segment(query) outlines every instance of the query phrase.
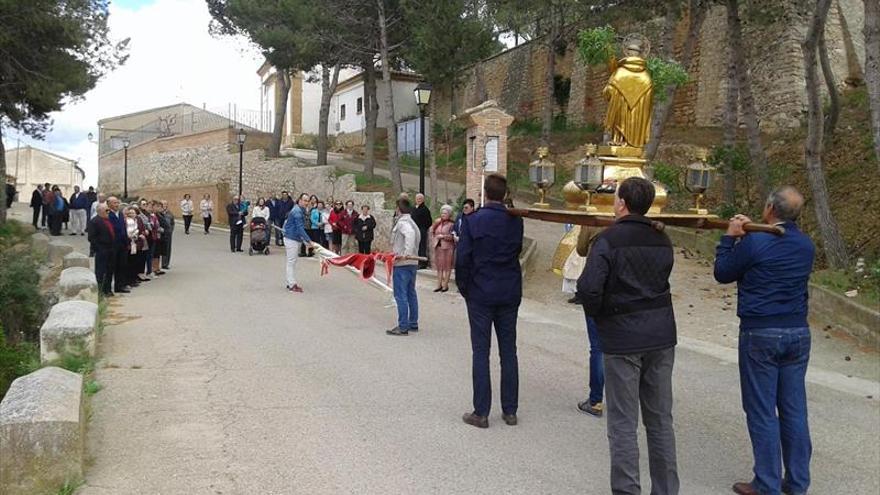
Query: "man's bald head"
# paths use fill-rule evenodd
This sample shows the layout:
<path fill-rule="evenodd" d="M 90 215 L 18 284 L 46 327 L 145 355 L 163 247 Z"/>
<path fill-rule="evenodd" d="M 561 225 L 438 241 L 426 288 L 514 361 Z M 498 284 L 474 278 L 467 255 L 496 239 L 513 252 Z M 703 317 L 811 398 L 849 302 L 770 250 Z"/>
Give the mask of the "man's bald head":
<path fill-rule="evenodd" d="M 792 186 L 782 186 L 773 190 L 770 194 L 767 201 L 766 207 L 771 210 L 770 213 L 777 221 L 789 221 L 793 222 L 797 220 L 799 216 L 804 203 L 804 199 L 800 192 Z"/>
<path fill-rule="evenodd" d="M 108 217 L 108 208 L 107 204 L 103 203 L 99 203 L 96 208 L 96 213 L 99 217 L 106 218 Z"/>

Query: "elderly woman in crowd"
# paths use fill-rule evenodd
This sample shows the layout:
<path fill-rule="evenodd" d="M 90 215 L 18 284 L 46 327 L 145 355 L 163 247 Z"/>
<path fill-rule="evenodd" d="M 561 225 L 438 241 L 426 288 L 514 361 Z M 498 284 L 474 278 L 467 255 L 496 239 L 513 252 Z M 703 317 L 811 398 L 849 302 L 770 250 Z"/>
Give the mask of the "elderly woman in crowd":
<path fill-rule="evenodd" d="M 210 194 L 205 194 L 200 202 L 200 209 L 204 227 L 204 234 L 207 235 L 209 234 L 212 221 L 214 207 L 214 203 L 211 199 Z"/>
<path fill-rule="evenodd" d="M 430 232 L 431 244 L 434 251 L 434 267 L 437 273 L 438 281 L 438 286 L 433 292 L 447 292 L 452 270 L 454 263 L 455 239 L 453 232 L 454 223 L 452 219 L 452 215 L 453 211 L 451 205 L 442 205 L 440 216 L 431 227 Z"/>
<path fill-rule="evenodd" d="M 188 194 L 184 194 L 183 198 L 180 203 L 180 207 L 184 223 L 185 234 L 189 235 L 190 228 L 193 215 L 194 207 L 193 202 L 191 199 L 191 195 L 187 193 Z"/>
<path fill-rule="evenodd" d="M 140 209 L 136 206 L 130 206 L 124 210 L 126 222 L 126 234 L 128 238 L 128 259 L 127 266 L 130 271 L 129 275 L 130 285 L 134 287 L 140 284 L 140 282 L 151 280 L 144 275 L 145 261 L 145 254 L 147 250 L 147 234 L 146 227 L 140 216 Z"/>

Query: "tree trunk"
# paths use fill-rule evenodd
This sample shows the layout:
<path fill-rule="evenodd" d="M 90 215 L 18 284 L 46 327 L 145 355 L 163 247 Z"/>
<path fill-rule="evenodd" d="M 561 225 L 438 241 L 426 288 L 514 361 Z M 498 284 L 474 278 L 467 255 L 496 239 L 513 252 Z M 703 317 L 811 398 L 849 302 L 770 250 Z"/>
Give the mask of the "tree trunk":
<path fill-rule="evenodd" d="M 327 157 L 329 142 L 329 113 L 332 96 L 335 92 L 337 86 L 340 69 L 340 65 L 337 61 L 332 70 L 332 77 L 330 68 L 326 66 L 322 66 L 322 88 L 321 103 L 319 111 L 319 127 L 318 132 L 316 165 L 327 165 Z"/>
<path fill-rule="evenodd" d="M 368 178 L 373 178 L 375 166 L 375 147 L 377 120 L 379 107 L 377 99 L 377 91 L 376 72 L 372 56 L 370 56 L 369 61 L 365 63 L 363 67 L 365 75 L 364 93 L 365 131 L 365 137 L 364 152 L 365 156 L 364 175 Z"/>
<path fill-rule="evenodd" d="M 542 121 L 541 144 L 544 146 L 549 146 L 553 120 L 553 109 L 555 101 L 554 93 L 555 83 L 554 77 L 555 73 L 556 52 L 555 47 L 559 33 L 559 27 L 556 13 L 552 4 L 550 7 L 550 31 L 546 38 L 547 54 L 547 59 L 545 71 L 545 82 L 547 94 L 543 104 L 542 113 Z"/>
<path fill-rule="evenodd" d="M 426 120 L 425 136 L 426 140 L 426 148 L 429 170 L 429 175 L 430 179 L 429 190 L 430 197 L 437 203 L 443 204 L 439 201 L 438 193 L 438 180 L 436 159 L 433 133 L 432 130 L 433 126 L 430 124 L 430 120 Z M 429 105 L 428 117 L 432 119 L 435 114 L 435 107 L 433 98 Z M 447 198 L 442 201 L 445 202 Z"/>
<path fill-rule="evenodd" d="M 817 221 L 827 262 L 832 269 L 843 269 L 849 264 L 845 245 L 836 222 L 830 209 L 828 192 L 824 174 L 822 161 L 824 122 L 820 88 L 819 70 L 817 63 L 818 44 L 824 30 L 830 4 L 832 0 L 818 0 L 812 20 L 802 45 L 805 66 L 806 84 L 808 100 L 808 135 L 805 147 L 805 157 L 807 173 L 812 192 Z"/>
<path fill-rule="evenodd" d="M 732 206 L 736 207 L 736 174 L 733 161 L 733 153 L 737 145 L 738 113 L 738 102 L 739 94 L 737 80 L 737 67 L 732 51 L 729 54 L 727 72 L 727 90 L 723 123 L 724 128 L 723 145 L 727 153 L 723 177 L 723 201 Z"/>
<path fill-rule="evenodd" d="M 818 46 L 819 60 L 824 78 L 828 91 L 830 105 L 829 106 L 829 113 L 825 119 L 824 124 L 825 140 L 830 139 L 833 135 L 836 129 L 840 114 L 840 100 L 839 93 L 832 68 L 831 68 L 825 36 L 824 28 L 818 38 Z"/>
<path fill-rule="evenodd" d="M 3 136 L 2 127 L 0 127 L 0 175 L 3 179 L 2 188 L 0 188 L 0 226 L 6 223 L 7 216 L 6 199 L 6 190 L 5 186 L 6 182 L 6 170 L 5 149 L 3 141 Z"/>
<path fill-rule="evenodd" d="M 880 3 L 875 0 L 864 0 L 865 11 L 864 24 L 865 50 L 865 78 L 869 100 L 875 152 L 878 164 L 878 170 L 880 170 Z"/>
<path fill-rule="evenodd" d="M 385 109 L 387 124 L 388 164 L 394 194 L 400 194 L 403 190 L 402 178 L 398 160 L 396 125 L 393 98 L 393 86 L 388 45 L 388 36 L 384 0 L 376 0 L 378 13 L 378 19 L 380 30 L 380 49 L 381 65 L 384 82 L 386 86 Z"/>
<path fill-rule="evenodd" d="M 760 130 L 755 103 L 751 88 L 750 73 L 746 59 L 742 39 L 741 21 L 739 17 L 738 0 L 728 0 L 727 5 L 730 48 L 733 52 L 738 72 L 738 85 L 742 115 L 747 130 L 748 146 L 751 164 L 755 178 L 756 185 L 761 205 L 768 196 L 769 177 L 767 167 L 767 158 L 761 140 Z"/>
<path fill-rule="evenodd" d="M 267 153 L 267 157 L 279 157 L 285 124 L 291 81 L 289 70 L 284 68 L 276 68 L 276 85 L 279 90 L 276 94 L 275 109 L 275 115 L 272 138 Z"/>
<path fill-rule="evenodd" d="M 655 106 L 651 124 L 650 139 L 646 146 L 645 156 L 649 161 L 654 159 L 662 139 L 663 130 L 670 115 L 674 103 L 676 87 L 669 87 L 666 91 L 666 100 Z M 690 70 L 691 63 L 699 34 L 706 15 L 706 9 L 699 0 L 690 0 L 689 15 L 690 19 L 688 33 L 682 53 L 681 63 L 686 70 Z M 672 51 L 671 45 L 668 50 Z"/>

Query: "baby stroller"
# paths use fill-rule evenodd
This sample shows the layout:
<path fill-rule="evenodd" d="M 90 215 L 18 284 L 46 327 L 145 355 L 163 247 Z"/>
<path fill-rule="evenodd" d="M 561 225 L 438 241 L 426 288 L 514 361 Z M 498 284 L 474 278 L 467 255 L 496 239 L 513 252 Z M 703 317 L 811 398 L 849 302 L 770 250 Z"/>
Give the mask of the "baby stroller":
<path fill-rule="evenodd" d="M 251 256 L 255 253 L 262 253 L 266 255 L 270 255 L 269 244 L 270 235 L 265 219 L 261 217 L 257 217 L 252 219 L 249 225 L 250 239 L 250 246 L 248 252 Z"/>

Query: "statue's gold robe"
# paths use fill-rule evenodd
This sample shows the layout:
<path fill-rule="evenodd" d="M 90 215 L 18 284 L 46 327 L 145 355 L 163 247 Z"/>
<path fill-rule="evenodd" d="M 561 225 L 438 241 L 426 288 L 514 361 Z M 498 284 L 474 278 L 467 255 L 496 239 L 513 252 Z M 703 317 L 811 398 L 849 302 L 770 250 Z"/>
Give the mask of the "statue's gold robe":
<path fill-rule="evenodd" d="M 609 79 L 608 83 L 604 89 L 603 94 L 608 101 L 608 107 L 605 122 L 605 130 L 610 134 L 611 142 L 620 145 L 624 144 L 635 147 L 643 147 L 649 139 L 653 101 L 653 86 L 645 60 L 639 57 L 627 57 L 620 60 Z"/>

